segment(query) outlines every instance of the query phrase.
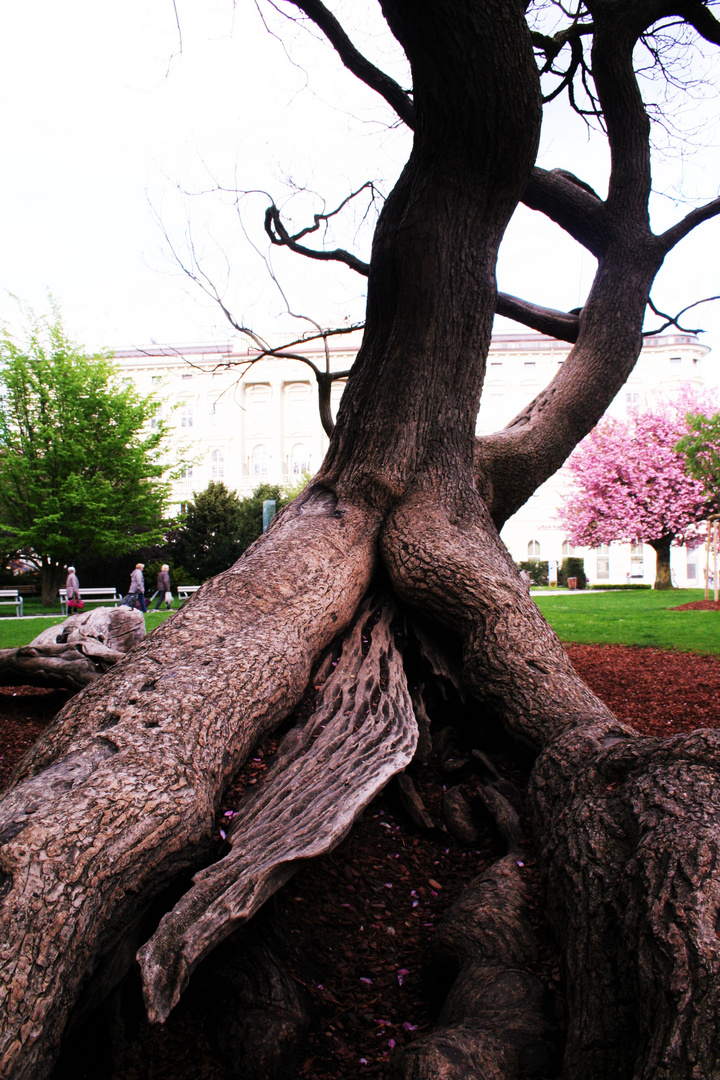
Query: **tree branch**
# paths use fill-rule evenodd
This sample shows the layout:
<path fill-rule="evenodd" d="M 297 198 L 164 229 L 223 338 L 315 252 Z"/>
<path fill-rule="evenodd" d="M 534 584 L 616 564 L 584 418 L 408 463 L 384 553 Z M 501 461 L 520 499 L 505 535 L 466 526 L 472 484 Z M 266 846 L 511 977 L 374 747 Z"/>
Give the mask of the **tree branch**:
<path fill-rule="evenodd" d="M 338 21 L 320 0 L 288 0 L 309 17 L 325 35 L 336 51 L 345 67 L 370 88 L 382 96 L 407 126 L 413 129 L 415 124 L 413 103 L 409 95 L 395 81 L 365 58 L 355 47 Z"/>
<path fill-rule="evenodd" d="M 650 331 L 645 331 L 643 336 L 650 336 L 657 335 L 670 326 L 674 326 L 680 331 L 684 333 L 698 334 L 703 332 L 702 328 L 685 328 L 680 325 L 679 320 L 684 313 L 701 304 L 714 301 L 720 300 L 720 296 L 712 296 L 695 302 L 682 309 L 677 315 L 673 316 L 659 310 L 650 298 L 648 302 L 650 307 L 655 314 L 666 320 L 663 325 Z"/>
<path fill-rule="evenodd" d="M 367 277 L 369 272 L 369 265 L 343 249 L 336 249 L 325 251 L 319 251 L 299 244 L 295 238 L 289 234 L 282 222 L 279 209 L 273 204 L 267 209 L 265 217 L 265 230 L 272 243 L 278 246 L 284 246 L 295 252 L 320 261 L 336 261 L 341 262 L 362 275 Z M 316 220 L 315 226 L 307 228 L 297 235 L 301 236 L 312 231 L 319 226 L 319 220 Z M 314 215 L 316 219 L 320 219 L 329 215 Z"/>
<path fill-rule="evenodd" d="M 701 223 L 720 215 L 720 198 L 716 198 L 703 206 L 693 209 L 680 221 L 660 235 L 658 239 L 665 254 L 668 252 Z"/>
<path fill-rule="evenodd" d="M 603 202 L 594 190 L 583 181 L 565 170 L 557 169 L 549 171 L 536 167 L 522 197 L 522 202 L 531 209 L 541 211 L 597 257 L 601 255 L 607 242 L 607 226 Z"/>
<path fill-rule="evenodd" d="M 574 343 L 577 339 L 579 328 L 579 315 L 543 307 L 509 294 L 498 293 L 496 304 L 497 314 L 564 341 Z"/>

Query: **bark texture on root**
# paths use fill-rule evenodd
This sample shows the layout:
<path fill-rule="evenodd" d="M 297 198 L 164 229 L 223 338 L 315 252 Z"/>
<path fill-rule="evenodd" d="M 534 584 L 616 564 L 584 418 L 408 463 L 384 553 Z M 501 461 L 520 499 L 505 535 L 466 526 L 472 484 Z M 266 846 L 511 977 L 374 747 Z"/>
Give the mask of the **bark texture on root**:
<path fill-rule="evenodd" d="M 18 1080 L 40 1080 L 50 1072 L 71 1007 L 100 955 L 109 950 L 123 930 L 172 879 L 207 862 L 216 805 L 227 782 L 257 740 L 288 715 L 303 695 L 317 657 L 350 621 L 374 571 L 377 521 L 361 507 L 340 504 L 330 492 L 309 488 L 233 568 L 206 584 L 187 605 L 91 686 L 68 703 L 21 764 L 12 787 L 0 805 L 0 924 L 4 960 L 0 976 L 0 1071 Z"/>
<path fill-rule="evenodd" d="M 718 912 L 720 908 L 720 873 L 716 843 L 720 830 L 720 732 L 707 730 L 666 740 L 644 739 L 633 733 L 590 731 L 563 736 L 539 759 L 532 780 L 532 802 L 552 922 L 565 955 L 569 1023 L 564 1075 L 599 1080 L 612 1076 L 622 1080 L 702 1080 L 720 1075 L 720 953 L 718 949 Z"/>
<path fill-rule="evenodd" d="M 474 697 L 497 714 L 516 739 L 537 751 L 567 727 L 594 719 L 612 722 L 612 714 L 577 675 L 558 639 L 533 603 L 482 501 L 470 490 L 455 504 L 427 478 L 426 483 L 412 488 L 385 521 L 380 538 L 382 556 L 398 595 L 410 605 L 431 615 L 455 634 L 462 647 L 463 679 Z"/>
<path fill-rule="evenodd" d="M 232 849 L 223 859 L 196 875 L 193 886 L 162 920 L 155 934 L 137 955 L 142 969 L 146 1004 L 151 1021 L 162 1022 L 176 1004 L 196 964 L 240 924 L 249 919 L 272 894 L 294 874 L 303 860 L 328 852 L 346 836 L 356 817 L 388 781 L 412 760 L 419 734 L 400 656 L 393 642 L 394 605 L 371 600 L 362 606 L 351 632 L 345 638 L 341 656 L 330 669 L 317 708 L 308 722 L 290 732 L 281 743 L 275 763 L 263 781 L 239 807 L 228 838 Z"/>
<path fill-rule="evenodd" d="M 52 688 L 58 687 L 80 690 L 94 682 L 137 644 L 145 635 L 144 619 L 140 613 L 126 608 L 101 608 L 85 613 L 72 615 L 61 623 L 47 628 L 26 647 L 0 650 L 0 685 L 28 685 Z"/>
<path fill-rule="evenodd" d="M 472 882 L 454 903 L 437 930 L 431 947 L 437 964 L 454 978 L 435 1031 L 395 1055 L 390 1075 L 395 1080 L 508 1080 L 532 1073 L 552 1060 L 555 1054 L 555 1026 L 548 1012 L 544 989 L 527 968 L 536 955 L 535 937 L 524 913 L 527 900 L 515 853 L 511 853 Z"/>

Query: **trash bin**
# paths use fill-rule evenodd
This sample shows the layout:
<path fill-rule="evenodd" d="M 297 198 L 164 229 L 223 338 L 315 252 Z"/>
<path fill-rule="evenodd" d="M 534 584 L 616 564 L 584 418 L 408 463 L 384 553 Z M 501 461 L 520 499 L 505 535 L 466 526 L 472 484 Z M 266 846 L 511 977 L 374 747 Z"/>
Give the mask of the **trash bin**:
<path fill-rule="evenodd" d="M 577 589 L 577 577 L 568 577 L 567 581 L 567 585 L 568 589 Z"/>

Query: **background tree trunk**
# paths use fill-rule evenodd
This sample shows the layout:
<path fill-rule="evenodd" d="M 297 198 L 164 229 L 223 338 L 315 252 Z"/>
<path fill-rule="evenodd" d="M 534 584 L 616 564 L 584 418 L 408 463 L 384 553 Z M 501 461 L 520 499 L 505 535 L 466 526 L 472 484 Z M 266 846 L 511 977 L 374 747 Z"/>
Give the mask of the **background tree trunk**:
<path fill-rule="evenodd" d="M 667 536 L 656 540 L 652 540 L 648 542 L 656 553 L 656 576 L 654 584 L 655 589 L 667 590 L 672 588 L 671 569 L 670 563 L 672 536 Z"/>

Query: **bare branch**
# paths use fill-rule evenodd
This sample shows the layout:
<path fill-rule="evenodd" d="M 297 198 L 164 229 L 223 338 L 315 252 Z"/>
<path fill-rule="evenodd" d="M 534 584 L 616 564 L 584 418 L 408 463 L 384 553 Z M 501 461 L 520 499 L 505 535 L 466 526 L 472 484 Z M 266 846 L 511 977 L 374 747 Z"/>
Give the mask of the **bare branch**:
<path fill-rule="evenodd" d="M 603 202 L 591 187 L 571 173 L 558 169 L 547 171 L 536 166 L 522 198 L 523 203 L 531 209 L 542 212 L 567 232 L 571 236 L 599 258 L 607 242 L 607 233 Z"/>
<path fill-rule="evenodd" d="M 673 326 L 683 333 L 699 334 L 704 332 L 702 328 L 686 328 L 681 326 L 679 321 L 683 314 L 692 309 L 702 304 L 720 300 L 720 296 L 712 296 L 695 302 L 685 307 L 677 315 L 672 316 L 658 309 L 650 298 L 648 303 L 653 312 L 661 318 L 667 320 L 661 326 L 650 331 L 645 331 L 642 336 L 652 336 L 660 333 L 669 327 Z"/>
<path fill-rule="evenodd" d="M 694 229 L 698 225 L 720 214 L 720 198 L 716 198 L 710 202 L 689 212 L 684 218 L 658 237 L 663 250 L 666 254 Z"/>
<path fill-rule="evenodd" d="M 497 314 L 564 341 L 574 343 L 577 339 L 579 328 L 579 315 L 539 306 L 512 295 L 504 293 L 498 293 L 496 304 Z"/>
<path fill-rule="evenodd" d="M 357 50 L 336 18 L 320 0 L 288 0 L 309 17 L 325 35 L 335 49 L 346 68 L 369 87 L 383 97 L 408 127 L 414 128 L 414 107 L 409 94 L 385 73 L 376 67 Z"/>
<path fill-rule="evenodd" d="M 278 246 L 284 246 L 297 253 L 321 261 L 337 261 L 343 263 L 360 274 L 367 277 L 369 272 L 369 265 L 343 249 L 336 249 L 324 251 L 309 248 L 304 245 L 298 243 L 296 238 L 290 235 L 282 222 L 279 209 L 273 204 L 266 210 L 265 221 L 265 230 L 272 243 Z M 326 219 L 339 211 L 341 207 L 327 215 L 314 215 L 316 224 L 303 230 L 296 236 L 303 236 L 319 227 L 320 220 Z"/>

